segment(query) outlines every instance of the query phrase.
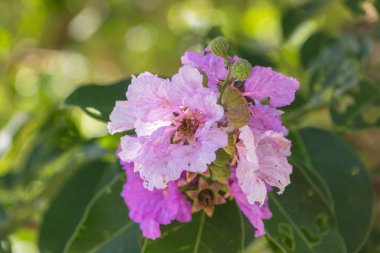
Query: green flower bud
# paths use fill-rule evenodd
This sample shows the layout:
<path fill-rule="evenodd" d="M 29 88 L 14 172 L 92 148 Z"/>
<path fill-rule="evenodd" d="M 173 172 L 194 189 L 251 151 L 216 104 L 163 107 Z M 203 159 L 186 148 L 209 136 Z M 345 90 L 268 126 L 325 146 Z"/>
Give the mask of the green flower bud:
<path fill-rule="evenodd" d="M 210 41 L 210 51 L 215 55 L 223 57 L 226 57 L 229 47 L 229 43 L 225 38 L 221 37 L 218 37 Z"/>
<path fill-rule="evenodd" d="M 244 59 L 241 59 L 237 61 L 233 63 L 233 64 L 231 67 L 232 76 L 237 79 L 240 80 L 246 79 L 250 74 L 252 70 L 252 66 L 248 61 Z"/>

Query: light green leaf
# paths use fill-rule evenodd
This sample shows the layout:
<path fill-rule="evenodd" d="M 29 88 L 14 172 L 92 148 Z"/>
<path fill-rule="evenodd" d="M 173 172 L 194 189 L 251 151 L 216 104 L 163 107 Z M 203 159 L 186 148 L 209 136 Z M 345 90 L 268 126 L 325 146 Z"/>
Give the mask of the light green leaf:
<path fill-rule="evenodd" d="M 94 84 L 82 86 L 78 88 L 72 93 L 68 97 L 65 101 L 66 105 L 78 106 L 84 110 L 87 114 L 99 120 L 106 122 L 109 120 L 109 116 L 117 100 L 126 100 L 125 94 L 129 85 L 131 81 L 131 78 L 127 78 L 111 84 L 107 85 L 100 85 Z"/>
<path fill-rule="evenodd" d="M 231 158 L 231 157 L 224 149 L 220 149 L 216 151 L 216 159 L 213 163 L 209 165 L 209 169 L 211 174 L 211 178 L 214 180 L 226 180 L 230 177 L 231 171 L 230 167 L 228 165 Z"/>
<path fill-rule="evenodd" d="M 234 88 L 227 86 L 223 94 L 221 101 L 226 113 L 227 118 L 229 122 L 234 128 L 238 129 L 248 124 L 250 116 L 250 111 L 248 107 L 247 103 L 244 98 L 239 92 L 236 88 Z"/>

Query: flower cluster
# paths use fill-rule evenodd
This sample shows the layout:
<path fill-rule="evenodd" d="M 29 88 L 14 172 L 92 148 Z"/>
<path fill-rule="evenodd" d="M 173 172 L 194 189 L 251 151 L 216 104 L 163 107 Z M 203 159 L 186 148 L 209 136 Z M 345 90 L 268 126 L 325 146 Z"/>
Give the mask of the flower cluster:
<path fill-rule="evenodd" d="M 215 206 L 234 199 L 244 214 L 256 229 L 255 237 L 265 234 L 263 220 L 272 217 L 267 202 L 267 192 L 276 187 L 281 194 L 290 182 L 291 166 L 288 162 L 291 143 L 286 137 L 287 131 L 278 117 L 283 113 L 276 108 L 291 104 L 300 85 L 297 80 L 278 73 L 267 67 L 251 66 L 247 60 L 227 56 L 228 42 L 222 38 L 215 38 L 203 53 L 187 52 L 181 59 L 183 65 L 175 75 L 167 79 L 148 73 L 143 73 L 133 78 L 128 88 L 125 101 L 117 101 L 110 118 L 108 129 L 111 134 L 134 129 L 136 134 L 122 137 L 117 154 L 127 174 L 127 179 L 122 195 L 129 210 L 130 218 L 139 223 L 144 236 L 153 239 L 160 237 L 160 224 L 168 224 L 174 220 L 181 222 L 189 222 L 193 213 L 202 210 L 211 217 Z"/>

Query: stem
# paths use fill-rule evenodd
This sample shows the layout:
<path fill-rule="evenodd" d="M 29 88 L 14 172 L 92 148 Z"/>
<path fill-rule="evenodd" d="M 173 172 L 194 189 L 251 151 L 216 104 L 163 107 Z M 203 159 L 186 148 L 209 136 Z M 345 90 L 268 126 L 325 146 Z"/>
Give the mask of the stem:
<path fill-rule="evenodd" d="M 196 240 L 194 244 L 194 249 L 193 253 L 198 253 L 200 243 L 202 235 L 203 229 L 205 218 L 205 212 L 202 211 L 201 213 L 200 224 L 199 226 L 197 235 Z"/>
<path fill-rule="evenodd" d="M 225 90 L 228 84 L 228 81 L 230 77 L 231 72 L 231 68 L 229 64 L 228 67 L 228 72 L 226 78 L 223 83 L 221 87 L 221 90 L 220 95 L 218 99 L 218 102 L 220 105 L 222 97 Z"/>

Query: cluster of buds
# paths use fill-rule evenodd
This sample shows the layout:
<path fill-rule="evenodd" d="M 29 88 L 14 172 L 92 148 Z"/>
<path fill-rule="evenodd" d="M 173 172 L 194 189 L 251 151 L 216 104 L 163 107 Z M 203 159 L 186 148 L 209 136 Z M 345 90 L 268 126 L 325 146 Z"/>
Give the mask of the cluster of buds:
<path fill-rule="evenodd" d="M 261 236 L 265 232 L 262 220 L 270 218 L 271 214 L 267 204 L 267 192 L 277 187 L 279 195 L 290 182 L 291 166 L 288 162 L 291 143 L 286 139 L 287 131 L 279 118 L 282 112 L 276 108 L 291 104 L 300 85 L 297 80 L 274 71 L 269 67 L 252 66 L 248 61 L 237 56 L 228 56 L 229 44 L 226 39 L 219 37 L 211 41 L 203 53 L 186 52 L 181 59 L 183 65 L 171 79 L 164 79 L 147 72 L 132 78 L 124 101 L 117 101 L 114 109 L 110 116 L 108 127 L 110 134 L 135 129 L 136 135 L 122 137 L 117 155 L 126 171 L 127 179 L 122 194 L 129 209 L 129 217 L 139 223 L 144 236 L 153 240 L 161 235 L 160 225 L 168 224 L 174 220 L 181 222 L 189 222 L 194 212 L 205 212 L 210 218 L 217 209 L 215 205 L 221 205 L 228 201 L 235 201 L 256 229 L 255 236 Z"/>

